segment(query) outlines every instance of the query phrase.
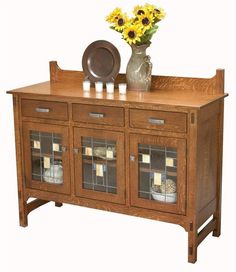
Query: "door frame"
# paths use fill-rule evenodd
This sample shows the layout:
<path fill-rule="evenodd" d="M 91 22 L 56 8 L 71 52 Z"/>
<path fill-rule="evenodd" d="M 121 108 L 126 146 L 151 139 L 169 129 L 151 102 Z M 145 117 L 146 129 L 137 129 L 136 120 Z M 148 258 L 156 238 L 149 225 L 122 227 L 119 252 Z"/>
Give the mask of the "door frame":
<path fill-rule="evenodd" d="M 74 160 L 75 192 L 77 196 L 82 197 L 99 200 L 117 203 L 121 204 L 125 204 L 125 188 L 126 184 L 125 179 L 125 170 L 124 139 L 124 132 L 116 132 L 99 129 L 82 128 L 74 127 L 74 148 L 79 150 L 78 154 L 74 153 Z M 117 153 L 116 160 L 116 180 L 117 192 L 116 194 L 96 191 L 91 190 L 83 188 L 83 180 L 82 157 L 82 147 L 81 138 L 83 137 L 95 137 L 93 138 L 112 140 L 116 141 L 116 155 Z"/>
<path fill-rule="evenodd" d="M 24 163 L 25 179 L 26 187 L 34 189 L 57 193 L 70 194 L 71 187 L 70 184 L 70 175 L 69 152 L 69 131 L 68 127 L 60 125 L 49 124 L 45 124 L 29 122 L 22 122 L 23 132 L 23 149 Z M 31 130 L 38 131 L 42 132 L 55 133 L 61 134 L 62 138 L 62 146 L 64 147 L 64 151 L 62 153 L 63 177 L 63 184 L 55 184 L 45 183 L 38 181 L 32 179 L 32 168 L 31 153 L 30 132 Z"/>
<path fill-rule="evenodd" d="M 129 140 L 130 142 L 130 155 L 135 156 L 133 161 L 130 160 L 130 185 L 131 201 L 131 205 L 133 206 L 155 210 L 159 211 L 172 213 L 179 214 L 185 214 L 186 210 L 186 158 L 186 139 L 174 138 L 168 137 L 164 137 L 136 134 L 130 134 Z M 163 146 L 177 148 L 177 203 L 164 203 L 152 200 L 144 199 L 138 197 L 139 177 L 138 147 L 138 144 L 147 144 Z"/>

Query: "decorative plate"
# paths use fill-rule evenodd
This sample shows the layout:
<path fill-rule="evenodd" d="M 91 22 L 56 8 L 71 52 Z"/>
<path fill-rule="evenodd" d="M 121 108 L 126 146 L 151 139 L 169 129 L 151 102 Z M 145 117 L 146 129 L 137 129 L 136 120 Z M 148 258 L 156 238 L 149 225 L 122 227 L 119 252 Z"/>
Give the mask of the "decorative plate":
<path fill-rule="evenodd" d="M 114 82 L 115 79 L 119 72 L 120 66 L 120 55 L 117 49 L 114 45 L 107 41 L 103 40 L 99 40 L 90 44 L 86 49 L 83 55 L 82 62 L 83 71 L 84 71 L 86 79 L 88 79 L 93 83 L 97 81 L 106 82 Z"/>

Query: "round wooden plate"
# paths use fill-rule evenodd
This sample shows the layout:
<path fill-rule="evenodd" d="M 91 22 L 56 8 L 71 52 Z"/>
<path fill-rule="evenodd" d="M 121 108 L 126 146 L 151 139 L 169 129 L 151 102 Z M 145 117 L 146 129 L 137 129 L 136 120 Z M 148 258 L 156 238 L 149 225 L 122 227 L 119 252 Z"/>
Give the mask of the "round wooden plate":
<path fill-rule="evenodd" d="M 99 81 L 106 82 L 113 82 L 118 74 L 120 69 L 120 55 L 117 49 L 114 45 L 107 41 L 103 40 L 99 40 L 90 44 L 86 49 L 83 55 L 82 61 L 82 65 L 86 78 L 93 82 Z"/>

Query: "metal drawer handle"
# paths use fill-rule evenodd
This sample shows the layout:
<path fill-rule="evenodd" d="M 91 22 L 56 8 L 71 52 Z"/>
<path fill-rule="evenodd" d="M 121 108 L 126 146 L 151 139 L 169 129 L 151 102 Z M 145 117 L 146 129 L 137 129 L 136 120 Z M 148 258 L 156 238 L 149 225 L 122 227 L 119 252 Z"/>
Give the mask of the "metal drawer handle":
<path fill-rule="evenodd" d="M 150 118 L 148 119 L 149 123 L 159 125 L 164 125 L 165 124 L 165 120 L 161 119 Z"/>
<path fill-rule="evenodd" d="M 90 117 L 97 118 L 104 118 L 105 115 L 102 113 L 98 113 L 90 112 L 89 115 Z"/>
<path fill-rule="evenodd" d="M 36 112 L 43 113 L 49 113 L 50 111 L 50 109 L 48 108 L 36 108 L 36 110 L 35 108 Z"/>

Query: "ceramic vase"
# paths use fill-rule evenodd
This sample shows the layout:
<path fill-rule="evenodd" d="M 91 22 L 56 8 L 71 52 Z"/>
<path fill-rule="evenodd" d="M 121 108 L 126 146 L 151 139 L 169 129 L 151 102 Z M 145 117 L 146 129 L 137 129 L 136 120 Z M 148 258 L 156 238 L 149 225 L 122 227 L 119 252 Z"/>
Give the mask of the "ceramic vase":
<path fill-rule="evenodd" d="M 131 44 L 132 52 L 132 54 L 130 59 L 127 65 L 126 76 L 126 78 L 128 86 L 128 90 L 149 91 L 150 91 L 151 86 L 152 64 L 150 60 L 150 55 L 149 57 L 146 53 L 146 49 L 150 46 L 150 43 L 146 43 L 148 44 L 138 45 Z"/>

